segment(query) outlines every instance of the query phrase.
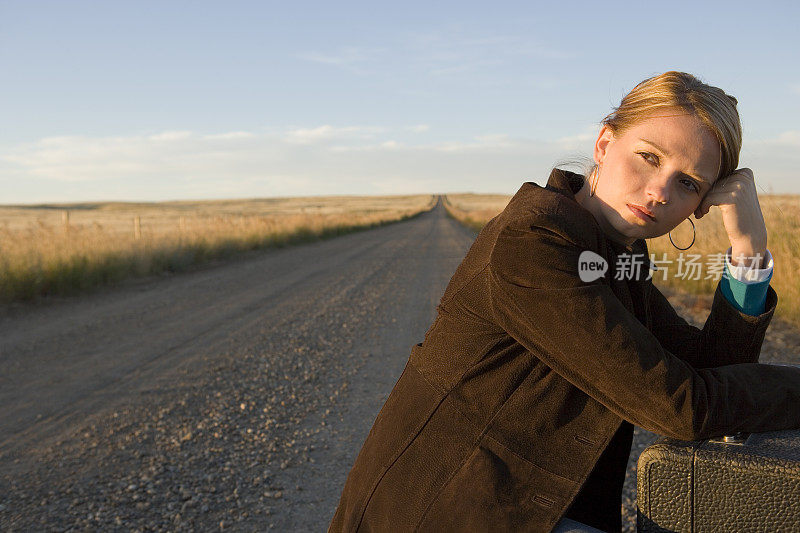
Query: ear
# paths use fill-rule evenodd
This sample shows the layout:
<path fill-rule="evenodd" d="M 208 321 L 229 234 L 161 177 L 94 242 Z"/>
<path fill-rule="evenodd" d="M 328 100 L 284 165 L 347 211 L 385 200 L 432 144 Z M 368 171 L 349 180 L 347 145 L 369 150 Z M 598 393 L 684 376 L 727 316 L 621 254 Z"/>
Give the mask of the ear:
<path fill-rule="evenodd" d="M 615 138 L 614 134 L 608 126 L 604 124 L 600 130 L 594 146 L 594 161 L 599 164 L 603 162 L 609 145 Z"/>

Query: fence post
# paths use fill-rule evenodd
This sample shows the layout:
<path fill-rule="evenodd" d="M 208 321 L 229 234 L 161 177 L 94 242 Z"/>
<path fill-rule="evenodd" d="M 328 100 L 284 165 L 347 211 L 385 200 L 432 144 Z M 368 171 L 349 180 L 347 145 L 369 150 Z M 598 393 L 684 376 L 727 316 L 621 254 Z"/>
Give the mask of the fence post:
<path fill-rule="evenodd" d="M 64 231 L 65 233 L 69 233 L 70 228 L 69 215 L 69 211 L 62 211 L 62 220 Z"/>
<path fill-rule="evenodd" d="M 138 215 L 134 217 L 134 239 L 136 240 L 140 240 L 141 238 L 141 234 L 140 215 L 139 217 Z"/>

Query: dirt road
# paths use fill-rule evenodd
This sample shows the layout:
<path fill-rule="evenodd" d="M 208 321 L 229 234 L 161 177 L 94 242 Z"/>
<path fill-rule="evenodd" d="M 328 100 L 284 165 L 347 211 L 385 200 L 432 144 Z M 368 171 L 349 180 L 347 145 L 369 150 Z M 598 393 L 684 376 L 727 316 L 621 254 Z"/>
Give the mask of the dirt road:
<path fill-rule="evenodd" d="M 238 530 L 325 531 L 348 471 L 378 411 L 401 372 L 413 344 L 421 340 L 450 277 L 476 235 L 446 217 L 442 206 L 411 220 L 316 243 L 254 254 L 242 260 L 172 277 L 139 281 L 88 296 L 5 310 L 0 318 L 0 531 L 92 529 L 157 530 Z M 626 490 L 625 511 L 630 529 L 633 514 L 632 477 Z M 637 431 L 637 452 L 654 436 Z"/>
<path fill-rule="evenodd" d="M 172 277 L 142 281 L 89 296 L 4 311 L 0 323 L 0 530 L 28 530 L 47 523 L 49 528 L 126 526 L 131 528 L 180 529 L 235 526 L 240 529 L 325 530 L 347 473 L 379 409 L 402 370 L 412 345 L 420 341 L 435 314 L 435 305 L 475 235 L 448 218 L 440 205 L 433 211 L 407 221 L 312 244 L 257 253 L 244 260 Z"/>

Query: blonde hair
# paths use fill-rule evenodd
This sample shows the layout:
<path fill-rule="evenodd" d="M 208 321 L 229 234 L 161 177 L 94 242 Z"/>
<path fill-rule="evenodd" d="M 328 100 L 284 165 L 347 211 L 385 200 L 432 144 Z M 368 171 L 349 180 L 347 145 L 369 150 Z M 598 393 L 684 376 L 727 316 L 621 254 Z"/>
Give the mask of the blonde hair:
<path fill-rule="evenodd" d="M 622 134 L 628 129 L 657 112 L 671 108 L 679 107 L 697 117 L 718 139 L 721 152 L 721 160 L 717 179 L 729 175 L 737 168 L 742 141 L 742 131 L 740 119 L 736 106 L 738 102 L 736 98 L 727 94 L 721 89 L 704 83 L 691 74 L 674 71 L 670 71 L 649 78 L 641 82 L 625 95 L 619 105 L 601 121 L 617 136 Z"/>

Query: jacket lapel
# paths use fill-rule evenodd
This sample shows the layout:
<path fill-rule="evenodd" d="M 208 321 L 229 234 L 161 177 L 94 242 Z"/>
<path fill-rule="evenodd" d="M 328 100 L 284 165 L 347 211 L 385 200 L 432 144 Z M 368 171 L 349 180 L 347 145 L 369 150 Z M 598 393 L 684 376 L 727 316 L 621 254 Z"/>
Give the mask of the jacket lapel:
<path fill-rule="evenodd" d="M 645 240 L 640 239 L 628 246 L 608 239 L 603 233 L 599 225 L 595 221 L 594 226 L 605 249 L 598 252 L 609 262 L 609 269 L 606 275 L 606 279 L 614 293 L 628 310 L 636 316 L 643 325 L 648 326 L 647 307 L 646 303 L 648 298 L 647 281 L 651 275 L 651 263 Z M 568 171 L 556 168 L 550 173 L 546 188 L 559 193 L 574 201 L 576 209 L 581 210 L 594 221 L 594 216 L 575 200 L 575 194 L 584 186 L 585 176 Z"/>

